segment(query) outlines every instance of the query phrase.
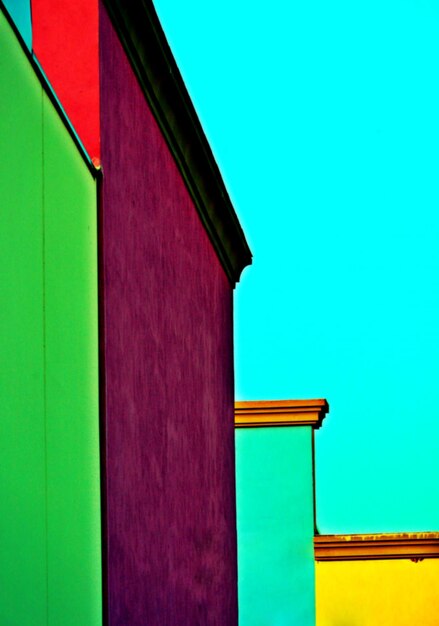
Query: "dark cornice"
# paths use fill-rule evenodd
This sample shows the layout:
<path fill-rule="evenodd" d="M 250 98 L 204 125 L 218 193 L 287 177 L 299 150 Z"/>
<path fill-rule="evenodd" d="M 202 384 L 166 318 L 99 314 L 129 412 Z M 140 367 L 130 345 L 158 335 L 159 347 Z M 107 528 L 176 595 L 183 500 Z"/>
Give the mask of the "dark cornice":
<path fill-rule="evenodd" d="M 235 285 L 244 267 L 250 264 L 252 256 L 241 227 L 227 192 L 217 165 L 163 31 L 151 0 L 103 0 L 105 5 L 146 98 L 174 157 L 206 230 L 231 283 Z"/>
<path fill-rule="evenodd" d="M 439 532 L 420 532 L 418 533 L 371 534 L 341 535 L 316 535 L 314 539 L 315 561 L 322 561 L 380 560 L 395 559 L 409 559 L 413 561 L 418 561 L 427 558 L 439 558 Z"/>

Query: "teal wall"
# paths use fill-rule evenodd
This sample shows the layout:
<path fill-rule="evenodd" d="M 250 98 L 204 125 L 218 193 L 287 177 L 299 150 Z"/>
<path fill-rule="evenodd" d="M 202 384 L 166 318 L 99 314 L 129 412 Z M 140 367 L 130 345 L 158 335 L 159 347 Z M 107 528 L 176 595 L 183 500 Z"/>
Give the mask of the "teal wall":
<path fill-rule="evenodd" d="M 312 470 L 312 426 L 267 427 L 236 429 L 237 520 L 238 532 L 238 568 L 239 626 L 313 626 L 315 622 L 314 559 L 313 546 L 314 524 Z"/>
<path fill-rule="evenodd" d="M 36 76 L 28 59 L 0 10 L 0 427 L 0 624 L 7 626 L 94 626 L 101 623 L 100 485 L 99 467 L 96 183 Z"/>

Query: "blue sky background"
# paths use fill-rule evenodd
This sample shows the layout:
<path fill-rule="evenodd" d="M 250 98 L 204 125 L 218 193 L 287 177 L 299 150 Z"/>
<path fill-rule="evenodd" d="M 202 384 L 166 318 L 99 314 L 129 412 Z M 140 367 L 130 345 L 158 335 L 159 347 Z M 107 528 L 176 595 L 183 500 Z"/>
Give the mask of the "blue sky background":
<path fill-rule="evenodd" d="M 15 23 L 28 48 L 32 49 L 32 35 L 31 12 L 30 0 L 3 0 L 5 6 Z"/>
<path fill-rule="evenodd" d="M 317 435 L 316 455 L 318 524 L 320 532 L 371 532 L 439 529 L 439 423 L 436 403 L 439 366 L 439 211 L 439 5 L 432 0 L 307 1 L 275 0 L 269 3 L 255 1 L 155 0 L 156 8 L 221 170 L 254 255 L 254 265 L 246 269 L 235 292 L 236 318 L 236 398 L 261 399 L 327 397 L 332 410 Z"/>
<path fill-rule="evenodd" d="M 155 0 L 156 7 L 253 251 L 255 264 L 246 270 L 235 293 L 236 398 L 259 399 L 327 397 L 332 410 L 316 438 L 317 517 L 320 533 L 439 530 L 439 421 L 435 402 L 439 368 L 439 248 L 439 5 L 433 0 L 373 0 L 353 3 L 346 0 L 275 0 L 268 4 L 255 0 L 226 0 L 222 2 Z M 5 0 L 29 46 L 31 41 L 29 0 Z"/>

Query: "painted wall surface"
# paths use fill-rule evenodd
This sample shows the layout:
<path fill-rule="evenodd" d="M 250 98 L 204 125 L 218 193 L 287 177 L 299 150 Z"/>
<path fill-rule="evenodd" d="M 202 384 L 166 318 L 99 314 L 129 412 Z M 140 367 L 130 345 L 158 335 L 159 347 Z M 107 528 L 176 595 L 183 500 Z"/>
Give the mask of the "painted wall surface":
<path fill-rule="evenodd" d="M 105 10 L 101 8 L 100 49 L 102 158 L 104 175 L 102 188 L 105 340 L 109 624 L 114 625 L 180 626 L 184 625 L 236 626 L 237 614 L 233 357 L 232 332 L 232 290 L 161 133 L 151 113 Z"/>
<path fill-rule="evenodd" d="M 13 20 L 23 39 L 30 51 L 32 47 L 32 32 L 31 9 L 31 0 L 3 0 L 5 6 Z"/>
<path fill-rule="evenodd" d="M 32 0 L 32 13 L 33 47 L 34 52 L 91 159 L 96 163 L 100 156 L 99 119 L 99 64 L 98 41 L 98 0 L 77 0 L 73 2 L 46 0 Z"/>
<path fill-rule="evenodd" d="M 6 625 L 58 626 L 101 625 L 101 582 L 98 405 L 96 194 L 95 182 L 65 127 L 43 89 L 4 16 L 0 14 L 0 332 L 0 623 Z"/>
<path fill-rule="evenodd" d="M 316 562 L 316 602 L 317 626 L 374 626 L 381 624 L 396 626 L 411 626 L 418 624 L 424 626 L 438 626 L 439 586 L 439 559 L 428 559 L 415 563 L 407 559 L 399 560 L 324 562 Z"/>
<path fill-rule="evenodd" d="M 314 515 L 312 473 L 312 430 L 310 426 L 294 426 L 292 427 L 246 428 L 236 429 L 238 556 L 239 626 L 315 626 L 314 568 L 313 536 L 314 532 Z"/>

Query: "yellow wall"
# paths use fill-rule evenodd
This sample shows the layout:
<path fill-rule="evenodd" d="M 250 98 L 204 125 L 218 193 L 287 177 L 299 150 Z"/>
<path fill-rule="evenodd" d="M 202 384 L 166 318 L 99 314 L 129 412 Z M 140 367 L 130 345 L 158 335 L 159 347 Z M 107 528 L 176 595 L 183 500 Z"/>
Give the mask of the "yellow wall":
<path fill-rule="evenodd" d="M 399 560 L 380 560 L 316 562 L 316 606 L 317 626 L 439 626 L 439 559 L 428 559 L 415 563 L 406 558 Z"/>

